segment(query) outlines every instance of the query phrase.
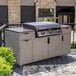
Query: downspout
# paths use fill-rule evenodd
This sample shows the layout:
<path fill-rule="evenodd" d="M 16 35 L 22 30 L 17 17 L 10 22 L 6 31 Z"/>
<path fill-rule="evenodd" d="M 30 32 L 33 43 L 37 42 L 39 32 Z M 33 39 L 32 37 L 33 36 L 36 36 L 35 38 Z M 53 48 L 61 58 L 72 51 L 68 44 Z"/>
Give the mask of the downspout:
<path fill-rule="evenodd" d="M 35 12 L 35 21 L 37 21 L 37 10 L 38 12 L 37 6 L 38 0 L 34 0 Z"/>
<path fill-rule="evenodd" d="M 34 2 L 34 11 L 35 23 L 36 21 L 36 2 Z"/>
<path fill-rule="evenodd" d="M 54 17 L 57 17 L 57 0 L 53 0 L 55 1 L 55 11 L 54 9 L 55 13 Z M 56 20 L 53 21 L 57 22 L 57 18 Z"/>
<path fill-rule="evenodd" d="M 74 36 L 75 32 L 75 30 L 76 24 L 74 24 L 73 31 L 73 43 L 75 39 L 74 38 L 75 34 Z M 76 2 L 75 5 L 75 12 L 74 23 L 76 23 Z"/>
<path fill-rule="evenodd" d="M 58 17 L 57 14 L 57 0 L 54 0 L 56 4 L 56 8 L 55 6 L 56 10 L 56 17 Z M 56 22 L 58 22 L 58 19 L 56 19 Z"/>
<path fill-rule="evenodd" d="M 76 22 L 76 2 L 75 4 L 75 24 Z"/>

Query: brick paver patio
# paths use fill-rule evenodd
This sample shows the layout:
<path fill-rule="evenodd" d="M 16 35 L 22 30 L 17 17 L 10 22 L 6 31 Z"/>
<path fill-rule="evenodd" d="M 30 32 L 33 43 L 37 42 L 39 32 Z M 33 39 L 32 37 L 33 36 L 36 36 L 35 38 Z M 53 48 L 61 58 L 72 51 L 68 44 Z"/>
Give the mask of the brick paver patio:
<path fill-rule="evenodd" d="M 71 53 L 66 56 L 67 55 L 63 56 L 52 58 L 38 62 L 30 64 L 23 66 L 23 69 L 22 69 L 17 65 L 15 65 L 13 69 L 14 69 L 14 71 L 12 75 L 10 76 L 76 76 L 76 50 L 71 50 Z"/>

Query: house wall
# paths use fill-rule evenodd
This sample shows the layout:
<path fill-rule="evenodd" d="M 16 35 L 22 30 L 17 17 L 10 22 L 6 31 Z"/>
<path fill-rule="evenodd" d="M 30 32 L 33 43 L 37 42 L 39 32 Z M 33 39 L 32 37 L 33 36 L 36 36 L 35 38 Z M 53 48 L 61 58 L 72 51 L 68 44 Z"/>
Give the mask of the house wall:
<path fill-rule="evenodd" d="M 57 4 L 57 6 L 75 6 L 76 4 L 76 0 L 56 0 Z"/>
<path fill-rule="evenodd" d="M 38 0 L 38 2 L 36 2 L 36 18 L 38 18 L 38 13 L 39 15 L 38 9 L 41 8 L 53 8 L 54 10 L 54 18 L 56 15 L 56 2 L 53 0 Z"/>
<path fill-rule="evenodd" d="M 20 0 L 20 5 L 22 6 L 26 5 L 27 6 L 34 6 L 34 0 Z M 0 0 L 0 5 L 8 5 L 8 0 Z"/>
<path fill-rule="evenodd" d="M 8 4 L 8 0 L 0 0 L 0 5 L 7 5 Z"/>
<path fill-rule="evenodd" d="M 21 17 L 19 17 L 19 20 L 20 20 L 20 18 L 23 20 L 23 21 L 20 21 L 20 22 L 23 22 L 24 21 L 24 19 L 27 19 L 22 17 L 27 17 L 21 14 L 24 14 L 23 12 L 23 9 L 24 9 L 24 11 L 26 11 L 25 9 L 27 9 L 27 6 L 29 8 L 30 7 L 30 9 L 27 10 L 34 10 L 33 12 L 35 12 L 35 13 L 33 13 L 33 17 L 35 17 L 38 18 L 38 10 L 39 8 L 53 8 L 54 9 L 54 17 L 56 17 L 56 3 L 55 0 L 38 0 L 38 2 L 34 3 L 34 0 L 20 0 L 20 6 L 21 6 L 21 9 L 19 10 L 18 11 L 20 11 L 21 10 L 21 12 L 19 13 L 17 12 L 18 13 L 17 16 L 20 15 Z M 8 1 L 10 1 L 10 0 L 0 0 L 0 7 L 2 4 L 3 6 L 7 6 L 8 5 Z M 10 16 L 8 15 L 9 16 L 9 19 L 8 20 L 10 20 L 10 18 L 12 18 L 13 16 L 10 17 Z M 16 9 L 18 8 L 16 3 L 15 3 L 16 8 L 17 7 Z M 15 9 L 13 7 L 10 7 L 10 8 L 13 8 L 13 10 Z M 15 13 L 14 11 L 12 11 L 12 13 Z M 33 9 L 31 9 L 31 7 L 33 7 Z M 25 15 L 28 15 L 25 13 Z M 34 8 L 36 9 L 34 10 Z M 36 14 L 36 16 L 34 16 Z M 26 22 L 27 20 L 25 20 Z M 11 1 L 14 1 L 14 0 Z M 12 14 L 15 15 L 15 14 Z M 18 20 L 18 17 L 17 17 Z M 25 9 L 24 8 L 25 7 Z M 29 18 L 29 16 L 28 17 Z M 35 19 L 33 21 L 34 21 Z M 36 5 L 36 6 L 35 6 Z M 35 6 L 35 7 L 34 6 Z M 8 10 L 9 11 L 9 10 Z M 16 10 L 17 11 L 17 10 Z M 14 16 L 15 17 L 15 16 Z M 31 17 L 32 18 L 32 17 Z M 30 20 L 29 20 L 30 21 Z"/>
<path fill-rule="evenodd" d="M 35 10 L 34 4 L 34 0 L 0 0 L 0 21 L 3 21 L 4 23 L 5 19 L 10 23 L 15 23 L 26 22 L 35 21 L 35 12 L 34 8 Z M 13 3 L 14 3 L 14 4 L 13 5 Z M 11 7 L 11 5 L 12 5 L 12 6 Z M 9 6 L 10 7 L 8 7 L 8 6 Z M 21 6 L 21 7 L 20 8 L 20 6 Z M 9 8 L 9 11 L 8 9 Z M 30 11 L 32 12 L 29 12 Z"/>
<path fill-rule="evenodd" d="M 21 23 L 28 22 L 34 22 L 35 20 L 35 9 L 34 0 L 22 0 L 20 1 L 21 9 Z"/>
<path fill-rule="evenodd" d="M 76 23 L 76 0 L 56 0 L 57 4 L 58 7 L 62 8 L 63 7 L 67 8 L 70 7 L 70 10 L 72 6 L 73 7 L 75 8 L 71 10 L 73 10 L 74 10 L 75 16 L 74 22 Z M 66 11 L 69 13 L 67 10 Z M 58 12 L 57 11 L 57 13 L 58 13 Z"/>
<path fill-rule="evenodd" d="M 10 24 L 14 24 L 17 23 L 17 24 L 21 22 L 20 16 L 21 18 L 20 9 L 20 0 L 8 0 L 8 21 Z"/>
<path fill-rule="evenodd" d="M 34 6 L 34 0 L 21 0 L 20 3 L 21 6 Z"/>

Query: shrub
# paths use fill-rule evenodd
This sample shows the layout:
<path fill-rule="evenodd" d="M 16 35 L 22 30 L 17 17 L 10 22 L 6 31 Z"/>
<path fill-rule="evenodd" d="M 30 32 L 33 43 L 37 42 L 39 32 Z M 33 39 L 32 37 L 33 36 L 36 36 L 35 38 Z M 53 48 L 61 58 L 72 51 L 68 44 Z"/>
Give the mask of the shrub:
<path fill-rule="evenodd" d="M 0 76 L 9 76 L 12 71 L 11 68 L 12 70 L 12 65 L 10 65 L 6 62 L 5 58 L 1 57 L 0 58 Z"/>
<path fill-rule="evenodd" d="M 6 62 L 7 62 L 11 65 L 13 65 L 16 61 L 15 56 L 14 58 L 14 53 L 13 53 L 11 48 L 4 47 L 0 47 L 0 56 L 5 58 Z"/>
<path fill-rule="evenodd" d="M 76 46 L 76 42 L 72 42 L 71 44 L 72 46 Z"/>
<path fill-rule="evenodd" d="M 14 56 L 14 53 L 11 51 L 14 51 L 10 48 L 4 47 L 0 47 L 0 76 L 10 76 L 10 74 L 12 71 L 13 64 L 17 61 L 16 60 Z"/>

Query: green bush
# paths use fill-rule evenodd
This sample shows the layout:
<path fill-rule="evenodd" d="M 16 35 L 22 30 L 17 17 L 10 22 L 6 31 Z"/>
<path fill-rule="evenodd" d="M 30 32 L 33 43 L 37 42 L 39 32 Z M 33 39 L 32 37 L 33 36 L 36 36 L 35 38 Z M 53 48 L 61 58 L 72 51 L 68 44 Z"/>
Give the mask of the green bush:
<path fill-rule="evenodd" d="M 0 57 L 0 76 L 9 76 L 12 71 L 13 70 L 11 70 L 13 66 L 8 64 L 5 59 L 6 58 Z"/>
<path fill-rule="evenodd" d="M 76 42 L 72 42 L 71 44 L 72 46 L 76 46 Z"/>
<path fill-rule="evenodd" d="M 15 56 L 14 58 L 14 53 L 13 53 L 11 48 L 4 47 L 0 47 L 0 76 L 10 76 L 10 74 L 12 71 L 13 65 L 16 61 Z"/>
<path fill-rule="evenodd" d="M 16 61 L 15 56 L 14 58 L 14 53 L 13 53 L 11 48 L 4 47 L 0 47 L 0 56 L 4 57 L 6 61 L 7 62 L 11 65 L 13 65 Z"/>
<path fill-rule="evenodd" d="M 58 17 L 48 17 L 44 18 L 38 18 L 38 22 L 46 21 L 55 22 L 54 20 L 58 19 Z"/>

